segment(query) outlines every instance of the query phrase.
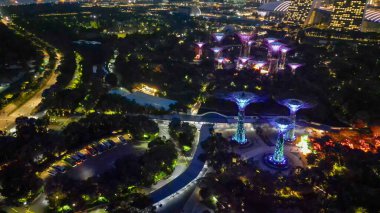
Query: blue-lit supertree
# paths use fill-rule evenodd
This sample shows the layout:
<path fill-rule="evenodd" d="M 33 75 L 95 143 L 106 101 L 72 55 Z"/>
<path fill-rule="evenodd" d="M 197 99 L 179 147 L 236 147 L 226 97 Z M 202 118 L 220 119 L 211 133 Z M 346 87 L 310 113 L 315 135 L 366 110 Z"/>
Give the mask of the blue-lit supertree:
<path fill-rule="evenodd" d="M 243 144 L 247 143 L 246 132 L 244 127 L 245 113 L 245 108 L 250 104 L 256 102 L 260 102 L 264 100 L 265 98 L 256 94 L 248 92 L 233 92 L 235 93 L 230 93 L 226 99 L 232 101 L 236 103 L 239 109 L 238 116 L 238 123 L 236 132 L 233 137 L 232 139 L 238 143 Z"/>
<path fill-rule="evenodd" d="M 286 141 L 293 141 L 297 138 L 295 136 L 296 118 L 296 114 L 298 110 L 306 108 L 311 108 L 313 105 L 307 102 L 297 99 L 282 99 L 284 100 L 280 100 L 279 103 L 287 107 L 290 111 L 290 117 L 292 121 L 293 125 L 292 124 L 293 127 L 286 133 L 285 138 Z"/>
<path fill-rule="evenodd" d="M 287 117 L 279 117 L 271 121 L 272 125 L 276 126 L 276 127 L 278 131 L 278 135 L 274 153 L 273 154 L 265 155 L 264 158 L 265 162 L 271 164 L 269 165 L 275 168 L 282 169 L 283 169 L 287 168 L 288 164 L 288 162 L 285 156 L 284 155 L 284 145 L 285 137 L 284 139 L 285 134 L 293 125 L 293 123 L 291 119 Z"/>

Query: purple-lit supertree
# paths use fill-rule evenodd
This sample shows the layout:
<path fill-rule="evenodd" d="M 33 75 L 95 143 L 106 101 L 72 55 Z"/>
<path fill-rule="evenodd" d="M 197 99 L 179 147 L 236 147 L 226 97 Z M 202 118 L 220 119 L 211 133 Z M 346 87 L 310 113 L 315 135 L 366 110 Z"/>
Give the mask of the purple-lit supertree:
<path fill-rule="evenodd" d="M 232 138 L 235 141 L 240 144 L 244 144 L 247 143 L 246 132 L 245 128 L 244 127 L 245 113 L 245 109 L 249 104 L 257 102 L 261 102 L 265 100 L 265 98 L 256 94 L 248 92 L 233 92 L 228 95 L 226 99 L 232 101 L 236 103 L 239 109 L 238 116 L 238 123 L 236 132 Z"/>
<path fill-rule="evenodd" d="M 296 63 L 290 63 L 287 65 L 291 68 L 291 72 L 294 76 L 296 72 L 296 68 L 297 69 L 302 66 L 302 64 Z"/>
<path fill-rule="evenodd" d="M 268 57 L 269 65 L 268 71 L 270 74 L 274 74 L 277 73 L 278 69 L 279 56 L 279 52 L 281 48 L 284 44 L 283 44 L 279 42 L 274 42 L 269 44 L 270 53 L 270 57 Z"/>
<path fill-rule="evenodd" d="M 223 39 L 224 39 L 225 35 L 224 33 L 213 33 L 213 36 L 218 43 L 220 44 Z"/>
<path fill-rule="evenodd" d="M 197 53 L 194 59 L 194 60 L 198 60 L 197 61 L 201 59 L 203 52 L 203 50 L 202 49 L 205 44 L 204 42 L 199 42 L 195 43 L 197 47 Z"/>
<path fill-rule="evenodd" d="M 248 62 L 250 58 L 248 57 L 238 57 L 236 65 L 236 69 L 239 70 L 241 70 L 245 68 L 247 64 L 247 62 Z"/>
<path fill-rule="evenodd" d="M 216 58 L 220 57 L 220 54 L 223 49 L 222 47 L 212 47 L 214 48 L 210 48 L 214 53 L 214 59 L 218 59 Z"/>
<path fill-rule="evenodd" d="M 298 110 L 302 109 L 309 108 L 313 107 L 313 105 L 307 102 L 297 99 L 284 99 L 277 102 L 281 103 L 280 104 L 288 108 L 290 112 L 290 116 L 292 123 L 292 128 L 286 133 L 285 138 L 286 141 L 293 141 L 297 138 L 295 137 L 296 119 L 296 114 Z"/>
<path fill-rule="evenodd" d="M 214 52 L 214 62 L 215 70 L 217 70 L 220 65 L 219 66 L 219 62 L 218 59 L 221 58 L 221 51 L 224 49 L 221 47 L 214 47 L 210 49 Z"/>
<path fill-rule="evenodd" d="M 249 42 L 253 35 L 251 33 L 247 33 L 241 32 L 237 34 L 239 37 L 242 44 L 242 52 L 241 56 L 246 57 L 250 56 L 248 54 L 250 47 Z"/>
<path fill-rule="evenodd" d="M 275 42 L 279 39 L 273 38 L 268 37 L 270 38 L 265 38 L 265 42 L 267 43 L 268 48 L 268 52 L 267 57 L 270 58 L 271 57 L 271 53 L 270 44 Z"/>
<path fill-rule="evenodd" d="M 270 37 L 266 38 L 265 37 L 265 41 L 269 44 L 270 44 L 277 41 L 278 39 Z"/>
<path fill-rule="evenodd" d="M 285 133 L 293 126 L 291 119 L 290 119 L 286 117 L 279 117 L 274 119 L 270 122 L 278 129 L 278 134 L 277 141 L 275 146 L 275 150 L 273 154 L 269 154 L 264 156 L 264 161 L 270 165 L 268 166 L 270 166 L 277 169 L 284 169 L 288 168 L 288 161 L 286 157 L 284 155 L 284 137 Z"/>
<path fill-rule="evenodd" d="M 217 63 L 217 65 L 216 69 L 223 69 L 223 63 L 225 59 L 224 57 L 220 57 L 216 59 Z"/>
<path fill-rule="evenodd" d="M 281 52 L 281 56 L 279 64 L 279 68 L 280 70 L 284 70 L 285 69 L 286 59 L 287 53 L 290 49 L 290 48 L 283 46 L 280 51 Z"/>

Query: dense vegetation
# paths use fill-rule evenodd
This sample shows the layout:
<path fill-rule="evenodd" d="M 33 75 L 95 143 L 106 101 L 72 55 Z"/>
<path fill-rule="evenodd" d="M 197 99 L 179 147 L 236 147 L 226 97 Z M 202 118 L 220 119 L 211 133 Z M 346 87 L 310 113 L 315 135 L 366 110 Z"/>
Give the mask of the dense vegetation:
<path fill-rule="evenodd" d="M 200 184 L 201 189 L 200 194 L 205 204 L 218 212 L 241 212 L 266 212 L 285 211 L 296 212 L 318 212 L 322 211 L 345 212 L 376 212 L 380 207 L 376 199 L 380 195 L 379 174 L 379 155 L 351 149 L 337 144 L 333 146 L 328 145 L 322 140 L 318 142 L 322 150 L 308 156 L 309 167 L 304 168 L 294 168 L 289 176 L 285 176 L 280 172 L 275 175 L 259 169 L 256 165 L 241 161 L 239 157 L 228 150 L 229 145 L 228 141 L 220 136 L 214 136 L 205 141 L 203 146 L 207 152 L 207 158 L 215 170 L 215 173 L 211 173 L 202 180 Z"/>

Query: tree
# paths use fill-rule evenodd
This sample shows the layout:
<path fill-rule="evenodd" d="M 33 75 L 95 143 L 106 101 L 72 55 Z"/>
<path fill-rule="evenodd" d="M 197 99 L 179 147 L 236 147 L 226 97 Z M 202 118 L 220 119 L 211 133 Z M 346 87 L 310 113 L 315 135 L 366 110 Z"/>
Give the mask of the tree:
<path fill-rule="evenodd" d="M 14 204 L 21 204 L 25 202 L 28 202 L 34 199 L 38 191 L 42 186 L 42 180 L 37 177 L 30 166 L 28 166 L 21 162 L 16 162 L 6 168 L 5 170 L 1 171 L 0 179 L 2 184 L 0 191 L 3 196 L 6 197 L 7 202 Z"/>

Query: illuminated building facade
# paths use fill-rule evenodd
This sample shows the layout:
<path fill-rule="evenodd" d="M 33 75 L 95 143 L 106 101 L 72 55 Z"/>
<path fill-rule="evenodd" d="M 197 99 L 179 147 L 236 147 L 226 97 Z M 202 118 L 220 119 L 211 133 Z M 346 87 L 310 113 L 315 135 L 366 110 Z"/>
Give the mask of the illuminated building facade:
<path fill-rule="evenodd" d="M 315 8 L 319 7 L 321 0 L 292 0 L 285 17 L 284 21 L 289 24 L 294 25 L 298 25 L 303 26 L 308 24 L 310 20 L 310 17 L 312 12 Z"/>
<path fill-rule="evenodd" d="M 361 30 L 361 27 L 363 22 L 363 18 L 365 11 L 366 4 L 366 0 L 336 0 L 333 6 L 333 9 L 331 19 L 330 28 L 334 30 L 340 31 L 347 30 L 352 30 L 357 31 Z"/>

